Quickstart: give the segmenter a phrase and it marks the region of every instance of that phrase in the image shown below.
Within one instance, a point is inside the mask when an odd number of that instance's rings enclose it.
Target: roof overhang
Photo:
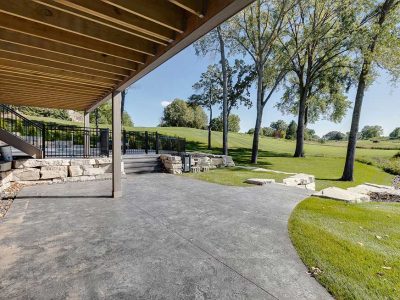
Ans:
[[[93,1],[71,0],[0,0],[0,102],[8,104],[90,111],[111,97],[112,93],[121,91],[153,70],[205,34],[252,2],[254,0],[111,0]]]

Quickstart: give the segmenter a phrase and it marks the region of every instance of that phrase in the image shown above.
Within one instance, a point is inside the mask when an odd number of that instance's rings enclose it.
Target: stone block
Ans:
[[[17,182],[23,185],[28,186],[44,184],[51,184],[54,182],[51,180],[35,180],[31,181],[19,181]]]
[[[69,166],[68,169],[68,173],[69,177],[71,177],[82,176],[83,174],[83,168],[82,170],[81,166]]]
[[[357,203],[366,202],[370,201],[370,197],[367,195],[361,194],[335,187],[330,187],[313,194],[313,196],[316,196],[324,198],[331,198],[331,199],[343,201],[353,203]]]
[[[103,164],[98,166],[98,167],[103,169],[104,173],[112,173],[112,163],[108,164]],[[124,162],[121,162],[121,168],[123,163]]]
[[[71,159],[71,166],[81,166],[86,165],[84,166],[90,165],[94,165],[96,164],[96,160],[94,159]]]
[[[226,166],[229,167],[235,167],[235,164],[232,157],[230,156],[226,156],[226,160],[225,163],[226,161]]]
[[[37,168],[25,168],[21,169],[17,169],[13,171],[12,180],[15,181],[32,181],[39,180],[40,178],[40,170]]]
[[[181,157],[179,156],[170,156],[166,159],[169,161],[176,162],[181,162]]]
[[[224,166],[225,165],[224,163],[224,159],[220,157],[218,158],[214,158],[216,157],[212,158],[211,159],[211,166],[220,167]]]
[[[12,166],[12,162],[1,162],[0,165],[0,172],[3,172],[11,170]]]
[[[49,179],[60,178],[64,178],[68,176],[68,166],[45,166],[40,169],[41,179]]]
[[[244,182],[247,183],[257,185],[263,185],[275,183],[275,180],[273,179],[265,179],[255,178],[251,178],[249,179],[248,179]]]
[[[95,163],[100,165],[107,164],[111,164],[112,162],[112,158],[110,157],[106,157],[102,158],[99,158],[95,159]]]
[[[98,167],[94,167],[91,165],[83,165],[82,167],[83,171],[83,175],[86,176],[91,176],[103,174],[105,173],[105,169],[103,168]]]
[[[169,171],[168,169],[168,173],[173,174],[182,174],[182,170],[180,169],[170,169]]]
[[[18,159],[20,160],[15,160],[13,163],[13,168],[17,169],[24,168],[34,168],[48,166],[69,166],[71,161],[70,159]]]

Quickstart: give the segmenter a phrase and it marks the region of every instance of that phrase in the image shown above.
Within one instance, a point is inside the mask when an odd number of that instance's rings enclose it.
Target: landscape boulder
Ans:
[[[35,181],[40,179],[40,170],[37,168],[24,168],[22,169],[18,169],[14,170],[12,175],[13,181]]]
[[[40,169],[41,179],[47,179],[64,178],[68,176],[68,166],[45,166]]]

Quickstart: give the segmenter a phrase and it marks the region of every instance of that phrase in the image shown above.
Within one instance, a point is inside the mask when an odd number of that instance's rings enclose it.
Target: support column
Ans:
[[[87,157],[89,156],[90,152],[90,131],[89,133],[90,125],[90,113],[85,111],[84,114],[84,130],[85,128],[84,137],[84,156]]]
[[[113,168],[112,179],[112,194],[115,199],[122,196],[121,171],[121,102],[122,96],[121,98],[121,93],[113,93],[112,100],[112,164]]]

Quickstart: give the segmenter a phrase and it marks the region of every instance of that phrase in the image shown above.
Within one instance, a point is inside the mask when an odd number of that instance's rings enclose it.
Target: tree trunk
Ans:
[[[296,147],[294,155],[294,157],[304,157],[304,133],[305,129],[306,107],[306,89],[301,87],[300,92],[299,110],[298,119],[298,124],[296,138]]]
[[[346,158],[345,165],[343,173],[341,180],[346,181],[353,181],[354,168],[355,154],[356,150],[357,136],[359,128],[359,123],[364,95],[366,86],[366,79],[370,71],[370,62],[364,61],[361,74],[360,74],[354,106],[352,118],[351,128],[349,136]]]
[[[208,133],[208,150],[211,150],[212,147],[211,142],[212,132],[211,128],[212,116],[212,106],[210,106],[209,109],[210,114],[209,115]]]
[[[221,29],[218,25],[217,30],[220,47],[221,63],[223,78],[223,110],[222,114],[223,118],[223,155],[228,155],[228,126],[227,105],[227,71],[226,64],[225,49],[224,42],[221,31]]]
[[[258,77],[257,82],[257,108],[256,106],[257,112],[256,121],[254,130],[253,143],[252,148],[251,163],[256,164],[257,162],[258,157],[259,139],[259,135],[261,128],[264,104],[262,103],[264,95],[263,86],[263,74],[262,70],[258,67],[257,74]]]
[[[369,75],[371,70],[372,60],[371,60],[375,50],[378,39],[378,34],[375,34],[368,48],[368,53],[365,55],[364,53],[364,60],[361,73],[360,74],[357,90],[354,106],[351,127],[348,144],[345,165],[341,180],[346,181],[354,181],[354,166],[356,147],[358,128],[359,130],[359,123],[361,112],[362,104],[367,83],[367,79]],[[387,16],[394,7],[400,3],[393,0],[386,0],[381,6],[379,18],[377,22],[378,26],[382,27],[385,21]]]

